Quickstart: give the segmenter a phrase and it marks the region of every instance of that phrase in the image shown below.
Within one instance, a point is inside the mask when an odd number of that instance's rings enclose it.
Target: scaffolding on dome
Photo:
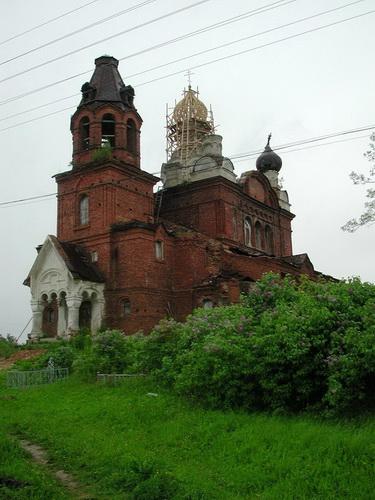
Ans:
[[[174,108],[169,108],[167,103],[166,110],[166,148],[167,162],[172,158],[180,161],[185,164],[192,154],[202,142],[204,137],[215,132],[213,116],[211,106],[209,112],[203,103],[198,98],[199,93],[198,90],[194,91],[189,84],[188,89],[183,91],[183,99],[176,104]]]

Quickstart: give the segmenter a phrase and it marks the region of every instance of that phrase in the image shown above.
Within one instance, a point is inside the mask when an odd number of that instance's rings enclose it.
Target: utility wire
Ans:
[[[189,69],[191,70],[196,69],[241,55],[268,47],[300,36],[327,28],[374,13],[375,9],[364,13],[314,28],[273,41],[232,54],[208,61],[204,63],[187,68],[141,83],[137,84],[137,87],[143,86],[158,81],[177,75],[184,73]],[[1,132],[29,123],[69,110],[75,109],[72,107],[68,107],[47,114],[0,129]]]
[[[52,196],[56,196],[57,193],[48,193],[50,194],[41,195],[20,199],[3,202],[0,202],[0,206],[4,206],[17,203],[34,200],[38,199],[47,198]]]
[[[369,136],[367,135],[363,135],[334,141],[326,142],[319,144],[315,144],[305,147],[288,150],[283,151],[283,155],[288,154],[294,152],[302,151],[314,148],[324,147],[325,146],[340,143],[352,141],[367,138],[368,140]],[[258,152],[255,154],[250,154],[237,160],[236,158],[228,158],[234,161],[232,162],[238,163],[246,161],[250,159],[258,157],[258,155],[262,153]],[[273,151],[277,150],[275,147]]]
[[[342,136],[375,129],[375,124],[371,126],[365,126],[347,130],[332,133],[302,140],[291,142],[273,147],[273,151],[277,151],[283,149],[305,144],[310,144],[313,142],[322,141],[330,138]],[[47,199],[56,196],[56,192],[52,193],[25,198],[3,202],[0,202],[0,207],[4,207],[17,204],[22,204],[25,202],[32,202],[36,200]],[[368,137],[368,135],[363,135],[361,136],[335,141],[312,145],[302,148],[286,151],[283,153],[288,153],[316,147],[320,147],[340,142],[345,142],[351,140],[355,140]],[[259,150],[255,150],[248,153],[243,153],[230,156],[229,159],[239,162],[243,161],[244,158],[248,159],[262,153],[263,149]],[[158,175],[160,171],[156,172],[152,172],[151,175]]]
[[[95,3],[100,0],[93,0],[79,7],[64,13],[58,16],[48,20],[40,24],[28,29],[25,31],[17,34],[7,39],[0,42],[0,46],[22,36],[26,34],[36,30],[40,28],[64,17],[75,12]]]
[[[340,136],[349,135],[355,133],[373,130],[375,127],[375,123],[374,125],[361,127],[338,132],[335,132],[312,138],[293,142],[280,145],[272,149],[275,151],[280,150],[300,145],[305,144],[316,142]],[[263,150],[256,150],[254,151],[237,154],[231,156],[231,159],[235,159],[245,157],[253,156],[259,154],[263,152]]]
[[[94,27],[121,16],[125,14],[145,6],[151,3],[153,3],[158,0],[146,0],[133,6],[121,11],[117,12],[112,15],[80,28],[76,30],[52,40],[42,44],[27,51],[0,62],[0,66],[3,65],[32,53],[75,35]]]
[[[163,67],[195,57],[202,54],[206,53],[253,38],[305,21],[346,7],[359,2],[353,2],[328,10],[281,25],[262,32],[251,35],[205,50],[156,66],[147,69],[127,76],[128,79]],[[8,120],[15,117],[62,101],[68,99],[79,96],[80,92],[69,96],[63,97],[35,107],[26,110],[22,112],[12,114],[7,116],[0,121]],[[254,50],[286,40],[307,33],[303,32],[292,36],[263,45],[249,49],[246,51],[228,56],[226,58],[230,57]],[[309,30],[306,32],[314,31],[353,19],[354,18],[349,18],[331,24]],[[32,119],[0,130],[0,132],[36,120]],[[183,70],[171,74],[146,83],[148,83],[184,72],[187,70]],[[40,88],[28,93],[31,93],[39,91],[61,82],[60,81]],[[212,63],[209,60],[208,62],[198,66],[194,66],[192,69],[210,64]],[[47,114],[36,118],[37,120],[51,115]],[[9,102],[9,100],[0,102],[0,106]],[[14,99],[22,97],[26,94],[22,94],[21,96],[16,96]],[[220,61],[222,59],[217,59],[212,62]],[[74,78],[78,75],[75,75],[69,78]],[[144,85],[145,83],[142,83],[136,86]],[[64,111],[68,108],[64,108],[60,112]],[[359,15],[354,17],[359,17],[364,14]],[[78,74],[81,75],[86,73],[86,72]],[[131,55],[125,57],[131,57]],[[66,81],[65,79],[61,81]]]
[[[330,13],[337,11],[352,5],[353,5],[366,0],[356,0],[356,1],[331,9],[324,11],[305,17],[296,20],[291,22],[268,29],[267,30],[250,35],[213,47],[195,53],[190,55],[173,60],[168,62],[127,76],[127,78],[131,78],[154,70],[162,68],[175,63],[190,59],[191,58],[239,43],[250,39],[270,33],[275,31],[281,29],[295,25],[302,22]]]
[[[61,55],[38,64],[31,67],[27,69],[7,77],[0,80],[0,84],[16,77],[65,58],[72,55],[99,44],[110,40],[117,37],[131,32],[170,17],[198,6],[208,2],[209,0],[199,0],[199,1],[179,9],[177,9],[168,13],[137,25],[117,33],[83,46]]]
[[[192,70],[196,69],[229,59],[247,53],[257,50],[261,49],[293,39],[309,33],[315,32],[330,27],[341,24],[345,22],[349,21],[366,16],[366,15],[373,14],[375,10],[371,10],[361,14],[354,16],[349,17],[339,21],[330,23],[325,25],[314,28],[270,42],[248,49],[225,56],[212,60],[206,62],[198,65],[188,67],[178,71],[159,77],[137,84],[137,87],[143,86],[152,83],[184,73],[188,70]]]
[[[226,26],[233,23],[268,11],[288,4],[299,0],[288,0],[287,2],[283,1],[282,5],[280,1],[278,1],[264,6],[218,22],[180,36],[127,55],[118,59],[122,61],[145,53],[154,50],[161,48],[170,44],[175,43],[194,36],[222,27]],[[47,89],[54,86],[68,81],[92,72],[92,68],[87,70],[70,76],[43,86],[9,98],[0,102],[0,106],[14,101],[27,96]],[[51,104],[57,102],[52,100]]]

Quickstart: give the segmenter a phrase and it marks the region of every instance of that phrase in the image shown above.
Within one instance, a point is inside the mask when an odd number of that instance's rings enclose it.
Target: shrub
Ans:
[[[7,358],[11,356],[17,349],[17,344],[16,340],[13,336],[9,335],[5,337],[1,335],[0,336],[0,358]]]
[[[137,369],[138,349],[138,336],[127,337],[123,332],[116,330],[105,330],[98,333],[92,337],[92,345],[87,348],[84,352],[73,364],[73,370],[79,375],[86,380],[93,379],[97,373],[116,373],[133,372]]]
[[[74,349],[81,350],[89,349],[91,347],[92,343],[92,336],[90,330],[87,328],[83,328],[79,330],[77,334],[72,336],[69,341],[70,344]]]
[[[104,162],[111,159],[112,157],[112,149],[110,145],[106,144],[99,148],[93,151],[92,156],[92,161],[100,163],[100,162]]]
[[[57,349],[54,352],[50,353],[49,359],[52,359],[55,368],[71,368],[75,357],[75,354],[72,348],[67,346],[62,346]],[[48,360],[47,363],[48,365]]]
[[[55,368],[71,368],[75,357],[75,352],[71,347],[58,345],[57,347],[47,352],[40,354],[40,355],[30,359],[20,360],[16,361],[12,368],[18,370],[37,370],[47,368],[51,359]]]
[[[375,323],[375,286],[355,279],[344,282],[313,282],[304,277],[297,281],[290,277],[282,278],[274,274],[268,274],[258,281],[250,294],[242,298],[241,304],[218,308],[197,310],[182,324],[171,321],[162,323],[147,337],[140,342],[144,368],[173,386],[177,392],[216,407],[237,407],[269,409],[280,411],[297,411],[307,409],[320,409],[337,412],[374,406],[372,387],[375,381],[375,354],[374,345]]]

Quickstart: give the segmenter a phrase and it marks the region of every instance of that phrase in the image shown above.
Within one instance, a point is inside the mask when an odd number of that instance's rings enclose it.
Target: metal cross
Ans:
[[[185,75],[183,76],[187,76],[188,80],[188,84],[190,88],[191,86],[191,77],[194,73],[189,69]]]

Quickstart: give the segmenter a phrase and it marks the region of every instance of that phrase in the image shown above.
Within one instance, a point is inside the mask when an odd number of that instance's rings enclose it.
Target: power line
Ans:
[[[277,151],[283,149],[305,144],[310,144],[313,142],[322,141],[330,138],[342,136],[375,129],[375,124],[371,126],[365,126],[332,133],[302,140],[291,142],[273,147],[273,151]],[[8,206],[15,205],[20,206],[23,204],[29,204],[25,202],[33,202],[36,200],[48,199],[57,195],[57,192],[43,195],[39,195],[31,197],[8,201],[4,202],[0,202],[0,207],[6,208]],[[244,158],[248,159],[262,153],[264,149],[260,149],[245,153],[230,156],[229,159],[239,162],[243,161]],[[351,140],[355,140],[368,137],[366,134],[358,137],[325,143],[287,151],[284,152],[287,153],[309,149],[313,147],[320,147],[341,142],[345,142]],[[158,175],[160,171],[156,172],[152,172],[151,175]],[[237,158],[241,158],[238,161]]]
[[[218,28],[226,26],[235,22],[243,20],[256,15],[260,14],[299,0],[288,0],[286,3],[285,0],[279,0],[277,1],[266,5],[260,8],[254,9],[241,14],[218,22],[180,36],[138,51],[120,58],[119,61],[121,61],[135,57],[148,52],[183,40]],[[40,87],[9,98],[0,102],[0,106],[4,105],[19,99],[47,89],[54,86],[68,81],[92,72],[92,68]],[[51,104],[52,104],[58,101],[52,101]],[[132,75],[126,77],[131,77]]]
[[[240,55],[276,44],[310,33],[330,27],[374,13],[375,9],[364,13],[311,29],[273,41],[223,57],[208,61],[204,63],[187,68],[138,84],[137,87],[138,87],[174,76],[185,72],[189,69],[196,69]],[[72,107],[68,107],[28,120],[0,129],[1,132],[54,115],[70,109],[75,109]],[[39,106],[26,111],[30,111],[79,95],[78,93],[67,97],[52,101],[44,105]],[[136,76],[155,69],[155,67],[135,74],[127,76],[127,78]],[[308,17],[314,17],[325,14],[330,11],[324,11],[323,13],[319,13]],[[11,115],[0,121],[14,117],[23,113],[15,113],[17,114]],[[245,38],[251,38],[266,33],[264,32],[252,35]],[[187,58],[182,58],[163,65],[162,66],[175,63],[174,62],[186,59]],[[288,24],[288,25],[297,23],[308,18],[304,18],[301,20],[297,20]],[[276,27],[266,31],[272,31],[280,27]],[[207,52],[215,49],[214,48],[201,52]],[[234,41],[224,45],[235,43],[238,41]],[[336,10],[339,8],[344,8],[342,6],[332,10]],[[196,54],[187,57],[192,57],[198,54]]]
[[[87,30],[91,28],[102,24],[108,21],[116,18],[154,2],[158,0],[146,0],[142,2],[126,9],[115,13],[107,17],[73,31],[69,33],[47,42],[22,53],[0,62],[0,66],[3,65],[32,53],[75,35]]]
[[[310,20],[317,17],[340,10],[349,6],[350,6],[366,0],[357,0],[347,4],[328,10],[292,21],[288,23],[271,28],[261,32],[250,35],[213,47],[195,53],[187,56],[176,59],[167,63],[162,64],[127,76],[127,78],[135,77],[148,72],[165,67],[169,65],[189,59],[193,57],[207,53],[239,43],[250,39],[270,33],[283,28],[292,26],[305,21]]]
[[[316,144],[296,149],[287,150],[283,151],[283,154],[287,154],[300,151],[327,146],[330,145],[340,143],[352,141],[367,138],[368,140],[369,136],[367,135],[363,135],[355,137],[349,138],[334,141],[326,142],[320,144]],[[247,161],[252,158],[256,158],[261,153],[260,149],[255,155],[255,153],[239,159],[233,158],[228,158],[237,163]],[[272,150],[277,150],[277,147]]]
[[[375,124],[370,126],[365,126],[353,129],[346,130],[323,135],[308,139],[304,139],[299,141],[283,144],[273,148],[274,151],[277,151],[296,146],[320,141],[340,136],[349,135],[355,133],[361,132],[368,131],[375,129]],[[235,159],[245,157],[253,156],[259,154],[263,152],[263,150],[257,150],[249,152],[232,155],[230,159]]]
[[[7,77],[0,80],[0,84],[11,79],[52,63],[82,51],[89,48],[117,37],[131,32],[170,17],[198,6],[211,0],[199,0],[199,1],[179,9],[177,9],[168,13],[137,25],[127,29],[115,34],[111,35],[100,40],[95,41],[66,53],[33,66],[27,69]]]
[[[53,196],[56,196],[57,193],[49,193],[49,194],[33,196],[33,197],[24,198],[15,200],[12,200],[4,202],[0,202],[0,206],[4,206],[12,204],[20,203],[22,202],[35,200],[39,199],[46,198]]]
[[[240,55],[271,46],[303,35],[324,29],[330,27],[371,14],[375,12],[375,9],[367,12],[325,25],[311,29],[270,42],[248,49],[232,54],[225,56],[194,66],[190,66],[181,70],[138,84],[137,83],[137,87],[145,85],[184,73],[188,70],[192,70],[196,69],[232,58]]]
[[[17,34],[7,39],[0,42],[0,45],[2,45],[33,31],[51,23],[64,17],[75,12],[95,3],[100,0],[93,0],[79,7],[64,13],[58,16],[48,20],[40,24],[28,29],[25,31]]]

